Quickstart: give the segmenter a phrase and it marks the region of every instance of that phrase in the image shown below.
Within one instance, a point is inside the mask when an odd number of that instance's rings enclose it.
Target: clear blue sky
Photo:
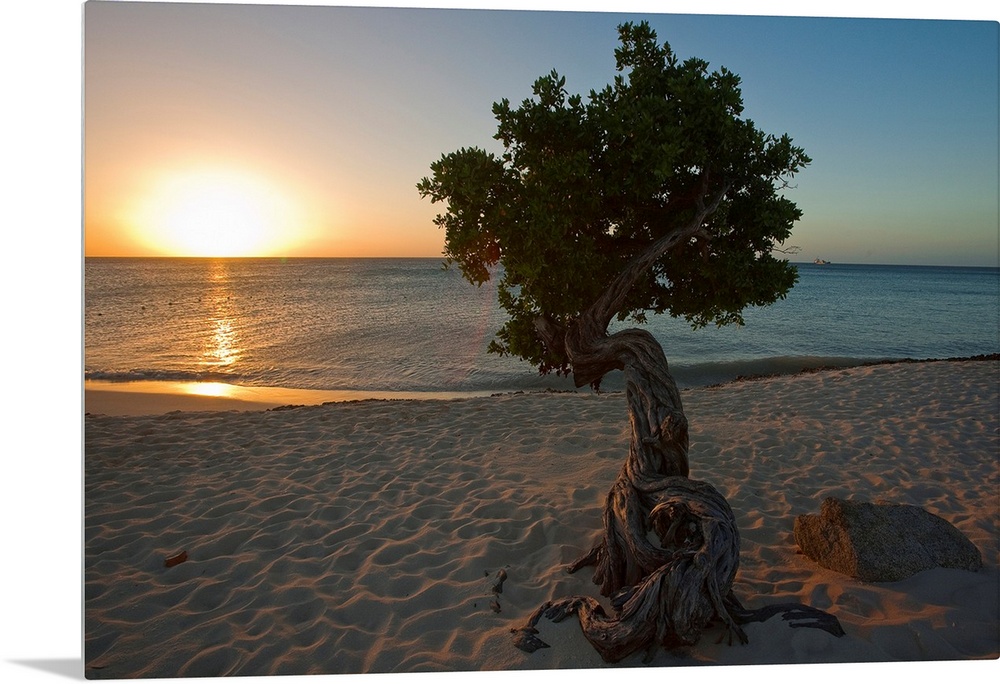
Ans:
[[[442,236],[430,221],[440,208],[418,197],[414,185],[438,156],[464,146],[495,146],[491,103],[505,97],[517,102],[528,95],[533,79],[554,69],[566,76],[570,91],[585,93],[612,80],[618,23],[646,19],[681,57],[698,56],[741,75],[747,115],[767,132],[790,134],[814,160],[790,195],[805,212],[789,243],[802,248],[801,259],[823,258],[840,262],[997,265],[998,253],[998,24],[994,21],[957,21],[682,15],[605,12],[499,11],[231,5],[104,3],[86,5],[87,254],[156,253],[165,237],[141,239],[143,217],[172,213],[177,202],[155,194],[170,176],[211,165],[222,174],[247,171],[295,208],[296,239],[276,248],[289,254],[340,255],[439,255]]]

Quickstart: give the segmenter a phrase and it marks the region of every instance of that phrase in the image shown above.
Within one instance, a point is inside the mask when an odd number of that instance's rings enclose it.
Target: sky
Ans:
[[[664,14],[635,11],[548,11],[261,5],[87,2],[84,9],[84,248],[86,255],[440,256],[444,237],[432,220],[443,207],[421,198],[414,187],[440,155],[471,145],[500,151],[491,104],[503,98],[520,103],[536,78],[554,69],[566,77],[568,90],[585,95],[613,80],[618,23],[646,19],[680,58],[696,56],[741,75],[746,115],[767,133],[788,133],[813,159],[788,195],[804,212],[787,245],[800,248],[798,260],[825,259],[837,262],[978,265],[998,265],[998,25],[996,21]]]

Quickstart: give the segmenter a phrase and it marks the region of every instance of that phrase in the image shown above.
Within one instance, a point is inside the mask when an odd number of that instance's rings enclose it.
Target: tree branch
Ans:
[[[581,316],[578,324],[586,327],[591,334],[602,335],[613,317],[621,310],[628,293],[641,276],[649,270],[657,260],[675,246],[699,234],[703,235],[702,226],[707,217],[716,211],[731,184],[727,184],[717,192],[706,207],[705,200],[708,190],[709,175],[706,170],[702,175],[702,188],[695,201],[697,211],[695,215],[687,224],[675,229],[654,242],[643,252],[639,254],[625,267],[600,296]]]
[[[534,318],[534,326],[546,348],[554,355],[563,356],[566,354],[565,338],[565,328],[552,320],[547,316],[544,315]]]

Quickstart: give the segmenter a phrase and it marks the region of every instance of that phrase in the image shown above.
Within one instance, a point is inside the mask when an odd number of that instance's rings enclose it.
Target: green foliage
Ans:
[[[771,252],[786,240],[801,211],[780,194],[792,176],[811,161],[787,136],[767,136],[742,116],[743,105],[738,76],[724,68],[709,73],[707,62],[694,58],[679,62],[667,43],[658,44],[655,32],[645,23],[619,26],[620,45],[615,54],[620,73],[610,85],[586,98],[566,93],[565,79],[554,71],[534,82],[533,96],[514,109],[506,98],[492,107],[505,151],[500,157],[477,148],[463,148],[431,164],[432,175],[417,184],[421,195],[448,206],[435,220],[445,231],[445,257],[477,286],[499,274],[499,302],[511,316],[491,345],[491,352],[520,356],[544,372],[567,370],[567,360],[544,348],[534,328],[534,319],[541,315],[566,326],[590,306],[626,265],[660,238],[692,221],[702,200],[725,192],[717,210],[706,218],[699,233],[665,253],[630,291],[617,317],[641,321],[649,311],[683,317],[693,325],[741,323],[744,307],[766,305],[784,296],[797,280],[795,268]]]

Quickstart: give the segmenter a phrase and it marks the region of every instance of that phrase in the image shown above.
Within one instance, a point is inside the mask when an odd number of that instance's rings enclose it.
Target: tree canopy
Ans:
[[[500,304],[510,316],[489,347],[493,352],[518,356],[537,366],[542,373],[570,370],[565,349],[544,343],[537,326],[540,319],[564,330],[575,323],[626,272],[635,272],[607,308],[621,320],[644,321],[648,312],[682,317],[695,326],[741,323],[745,307],[767,305],[785,296],[798,278],[794,267],[772,252],[787,239],[802,211],[782,194],[792,177],[812,160],[786,135],[767,135],[744,117],[739,76],[723,67],[713,72],[702,58],[679,60],[666,42],[659,44],[654,30],[646,23],[619,25],[620,46],[615,51],[618,74],[610,85],[585,97],[567,94],[565,78],[554,71],[534,82],[533,95],[514,109],[506,98],[493,105],[502,155],[471,146],[442,156],[417,186],[421,195],[448,206],[434,221],[445,230],[445,258],[477,286],[497,275]]]

